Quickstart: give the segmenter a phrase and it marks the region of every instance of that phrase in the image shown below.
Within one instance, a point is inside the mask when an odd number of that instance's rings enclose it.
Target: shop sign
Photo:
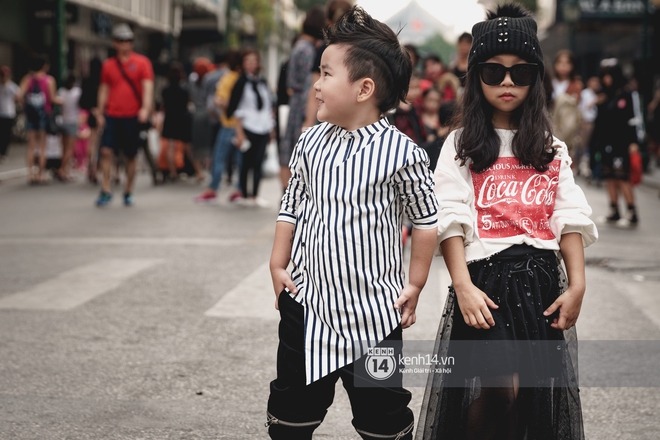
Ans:
[[[39,23],[54,23],[56,19],[56,13],[55,9],[57,5],[56,2],[39,2],[33,11],[34,17]],[[75,24],[78,20],[79,14],[77,5],[67,3],[65,6],[65,15],[67,24]]]
[[[580,14],[581,19],[628,19],[643,18],[645,10],[645,4],[647,4],[649,14],[654,13],[654,6],[649,2],[642,0],[579,0]]]

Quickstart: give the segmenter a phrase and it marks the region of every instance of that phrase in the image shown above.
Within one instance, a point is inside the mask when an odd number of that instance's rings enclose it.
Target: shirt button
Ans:
[[[305,247],[305,243],[303,241],[301,244],[302,247]]]

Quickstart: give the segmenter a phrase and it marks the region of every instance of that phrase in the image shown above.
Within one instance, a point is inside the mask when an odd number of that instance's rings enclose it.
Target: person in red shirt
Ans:
[[[136,165],[135,157],[137,153],[139,137],[139,125],[147,122],[152,108],[154,75],[151,63],[146,57],[133,52],[133,41],[134,35],[130,27],[123,22],[114,27],[112,32],[113,42],[117,55],[104,61],[102,68],[96,113],[99,126],[104,129],[100,147],[100,165],[102,172],[102,190],[95,204],[100,207],[105,206],[111,202],[111,172],[115,154],[123,154],[126,161],[126,184],[124,194],[124,205],[131,206],[133,202],[132,194]]]

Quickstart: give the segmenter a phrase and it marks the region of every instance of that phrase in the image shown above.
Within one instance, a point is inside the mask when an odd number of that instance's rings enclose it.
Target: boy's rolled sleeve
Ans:
[[[554,211],[550,219],[550,226],[553,233],[559,240],[562,234],[573,233],[580,233],[582,237],[583,246],[586,247],[594,243],[598,238],[598,232],[594,223],[589,217],[592,211],[581,188],[575,183],[571,167],[571,159],[566,148],[565,144],[561,143],[557,156],[561,161]]]
[[[428,158],[425,151],[420,148],[412,148],[408,156],[406,165],[398,172],[397,182],[406,214],[412,223],[414,228],[421,229],[431,229],[437,226],[437,219],[438,205],[437,200],[433,191],[434,186],[433,177],[429,169]]]

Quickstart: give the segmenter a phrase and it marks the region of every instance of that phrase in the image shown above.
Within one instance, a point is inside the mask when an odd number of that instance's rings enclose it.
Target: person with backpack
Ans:
[[[46,133],[55,134],[54,120],[52,112],[54,104],[58,104],[60,100],[56,95],[56,83],[54,78],[47,73],[49,68],[49,61],[46,55],[41,54],[31,57],[29,64],[29,73],[24,76],[20,84],[20,95],[22,99],[26,118],[27,145],[26,162],[28,170],[28,184],[35,184],[45,183],[44,173],[46,166]],[[35,148],[38,152],[38,172],[34,174]]]
[[[102,188],[96,204],[99,208],[111,203],[111,173],[115,154],[121,154],[125,157],[126,181],[123,198],[124,206],[130,206],[134,203],[132,194],[136,165],[136,159],[139,143],[139,125],[147,123],[152,108],[154,71],[148,58],[133,51],[134,34],[127,23],[118,23],[112,30],[113,46],[118,55],[103,61],[96,113],[97,125],[104,129],[100,146],[100,167],[102,171]]]

